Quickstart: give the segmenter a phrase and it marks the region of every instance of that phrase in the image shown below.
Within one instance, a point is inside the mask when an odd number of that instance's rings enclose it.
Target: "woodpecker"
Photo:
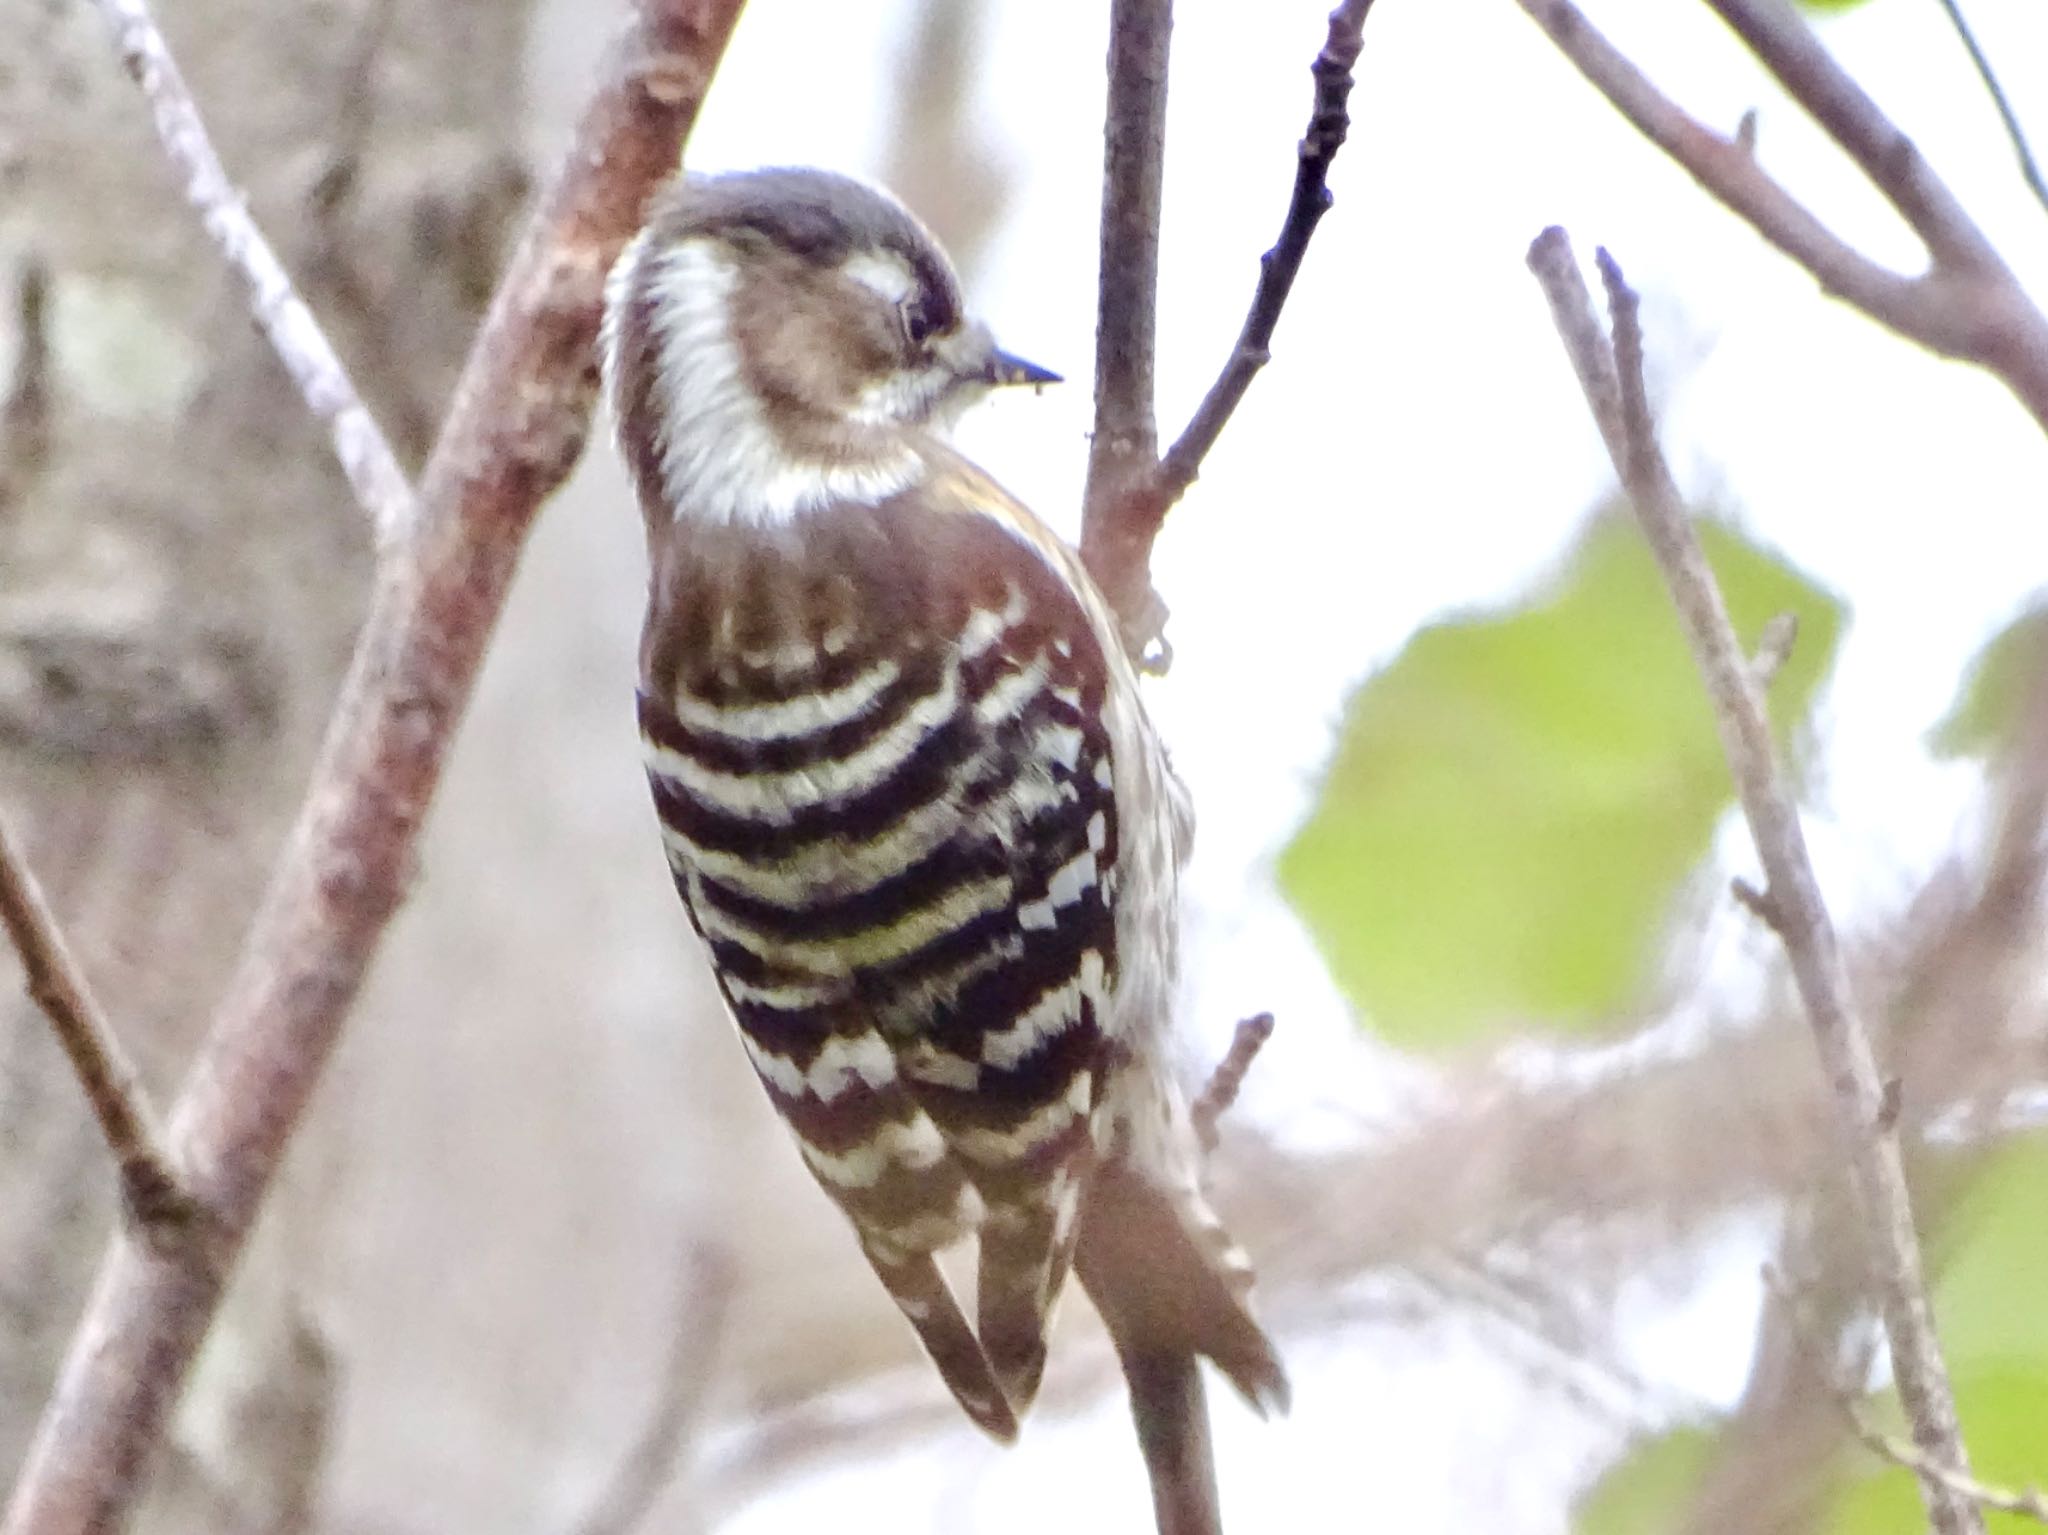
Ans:
[[[1247,1304],[1249,1270],[1202,1195],[1199,1148],[1171,1042],[1179,877],[1193,822],[1104,599],[1068,545],[945,440],[951,421],[993,387],[1055,383],[1056,375],[996,348],[986,327],[965,315],[956,272],[931,234],[889,194],[817,169],[676,177],[611,273],[602,346],[606,392],[649,535],[650,583],[638,703],[646,766],[671,871],[761,1084],[967,1416],[997,1439],[1011,1440],[1043,1372],[1049,1315],[1075,1266],[1128,1361],[1208,1357],[1261,1409],[1285,1403],[1285,1374]],[[974,1324],[969,1323],[933,1255],[972,1236],[978,1247]]]

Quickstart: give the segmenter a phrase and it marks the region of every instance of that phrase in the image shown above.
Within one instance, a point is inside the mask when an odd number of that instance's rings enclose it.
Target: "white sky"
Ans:
[[[1154,701],[1203,810],[1191,1027],[1219,1040],[1242,1012],[1271,1006],[1286,1022],[1255,1083],[1253,1112],[1299,1125],[1332,1101],[1375,1107],[1389,1086],[1270,884],[1270,860],[1301,815],[1344,690],[1433,615],[1511,597],[1553,561],[1611,477],[1522,253],[1546,223],[1566,224],[1583,256],[1607,243],[1643,292],[1670,453],[1687,489],[1713,497],[1852,604],[1852,622],[1827,706],[1832,735],[1815,842],[1838,909],[1881,906],[1953,841],[1973,776],[1928,762],[1920,738],[1951,702],[1963,663],[2048,572],[2048,446],[1997,384],[1892,339],[1833,304],[1624,125],[1507,0],[1384,0],[1371,19],[1335,195],[1263,374],[1161,544],[1155,575],[1173,608],[1177,665]],[[1613,1429],[1528,1389],[1472,1327],[1374,1327],[1293,1348],[1299,1405],[1284,1425],[1258,1425],[1226,1403],[1219,1428],[1227,1493],[1247,1528],[1563,1529],[1563,1499],[1613,1443]],[[999,20],[982,110],[1018,170],[1015,205],[972,296],[1007,345],[1081,383],[987,407],[962,428],[966,447],[1052,521],[1073,530],[1086,444],[1106,7],[1061,0],[995,0]],[[1162,423],[1178,427],[1224,357],[1285,204],[1329,0],[1182,0],[1175,42],[1162,279]],[[998,1532],[1143,1529],[1145,1498],[1119,1403],[1073,1420],[1033,1422],[1022,1448],[1002,1455],[961,1434],[788,1487],[730,1522],[734,1535],[839,1527]],[[811,162],[871,174],[883,138],[902,6],[887,0],[753,8],[690,152],[696,168]],[[2048,215],[2025,192],[1994,114],[1934,0],[1875,0],[1824,27],[1825,39],[1919,144],[2037,294],[2048,294]],[[1919,259],[1902,225],[1769,83],[1702,5],[1610,0],[1586,8],[1682,104],[1721,128],[1759,107],[1761,160],[1844,234],[1901,266]],[[1740,1384],[1761,1236],[1740,1222],[1691,1301],[1634,1307],[1638,1368],[1725,1401]],[[2039,0],[1964,0],[2021,109],[2048,90],[2048,7]],[[2030,126],[2048,154],[2048,108]]]

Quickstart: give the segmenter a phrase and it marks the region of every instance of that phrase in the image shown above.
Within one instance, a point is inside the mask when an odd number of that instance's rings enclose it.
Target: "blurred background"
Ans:
[[[1270,1424],[1216,1401],[1225,1504],[1233,1529],[1893,1531],[1919,1527],[1912,1481],[1854,1447],[1841,1392],[1886,1415],[1822,1081],[1772,939],[1726,892],[1753,865],[1701,694],[1522,254],[1546,223],[1613,250],[1643,293],[1656,404],[1745,636],[1791,611],[1800,637],[1772,692],[1823,878],[1901,1097],[1966,1431],[1988,1478],[2048,1479],[2047,1019],[2035,891],[1988,883],[2047,569],[2048,446],[1992,379],[1920,353],[1833,303],[1626,127],[1512,5],[1383,0],[1371,18],[1335,195],[1263,373],[1158,548],[1176,663],[1150,696],[1201,812],[1184,1005],[1189,1072],[1205,1071],[1249,1012],[1279,1015],[1216,1167],[1297,1380],[1293,1416]],[[394,933],[203,1362],[142,1529],[574,1532],[1149,1529],[1147,1496],[1109,1355],[1077,1300],[1023,1443],[1000,1452],[959,1420],[751,1083],[667,882],[638,766],[630,703],[644,558],[621,474],[602,442],[540,523]],[[367,588],[361,520],[183,206],[97,18],[61,0],[16,0],[0,30],[0,792],[116,1021],[167,1098],[225,973],[304,778]],[[407,459],[422,455],[531,180],[553,164],[619,8],[612,0],[165,0],[162,20],[234,172]],[[1106,15],[1044,0],[755,0],[689,149],[696,168],[816,162],[889,181],[946,239],[1002,343],[1078,382],[982,408],[960,431],[969,452],[1071,534],[1086,456]],[[1177,430],[1225,357],[1286,202],[1328,0],[1182,0],[1175,37],[1160,312],[1162,429]],[[0,1000],[0,1468],[16,1465],[112,1217],[112,1174],[44,1024],[8,983]],[[2048,300],[2048,219],[1936,0],[1871,0],[1812,14],[1826,42],[1921,147],[2037,296]],[[1845,238],[1904,269],[1922,260],[1905,228],[1701,5],[1603,0],[1589,15],[1679,102],[1724,131],[1754,108],[1759,156]],[[1967,13],[2031,131],[2048,139],[2048,13],[2034,0],[1967,0]]]

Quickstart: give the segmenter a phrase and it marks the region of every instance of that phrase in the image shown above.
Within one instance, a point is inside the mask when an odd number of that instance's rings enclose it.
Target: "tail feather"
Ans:
[[[1022,1415],[1035,1399],[1046,1361],[1046,1337],[1053,1310],[1071,1264],[1075,1232],[1075,1212],[1071,1195],[1055,1189],[1055,1198],[994,1213],[979,1233],[978,1320],[981,1341],[1014,1409]]]
[[[1221,1520],[1206,1405],[1198,1360],[1208,1357],[1260,1415],[1287,1410],[1288,1381],[1273,1345],[1248,1310],[1249,1268],[1199,1199],[1162,1190],[1119,1159],[1099,1167],[1085,1202],[1073,1268],[1112,1336],[1129,1386],[1133,1419],[1150,1480],[1159,1535],[1221,1535]]]
[[[1016,1440],[1019,1421],[982,1345],[970,1327],[936,1262],[927,1252],[902,1256],[864,1243],[872,1266],[918,1335],[938,1371],[968,1417],[992,1437],[1005,1444]]]
[[[1163,1191],[1119,1160],[1099,1168],[1085,1202],[1075,1269],[1123,1357],[1198,1356],[1209,1358],[1261,1416],[1285,1412],[1291,1399],[1286,1374],[1272,1343],[1248,1309],[1249,1268],[1202,1206]]]

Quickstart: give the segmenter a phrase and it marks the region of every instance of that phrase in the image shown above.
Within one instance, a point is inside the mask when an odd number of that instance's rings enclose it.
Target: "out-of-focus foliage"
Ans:
[[[2048,606],[2032,606],[1989,640],[1974,660],[1952,708],[1931,734],[1930,745],[1937,754],[1945,756],[1990,755],[2002,746],[2022,706],[2021,690],[2048,640]]]
[[[1798,5],[1805,10],[1824,14],[1848,11],[1869,2],[1867,0],[1797,0]]]
[[[1280,879],[1360,1013],[1386,1036],[1406,1046],[1450,1047],[1507,1018],[1585,1029],[1630,1002],[1650,968],[1674,894],[1703,855],[1732,791],[1707,702],[1658,572],[1626,515],[1596,516],[1559,575],[1512,609],[1455,619],[1423,630],[1352,698],[1316,809],[1281,858]],[[1740,634],[1750,642],[1773,614],[1796,613],[1801,635],[1770,696],[1780,732],[1804,717],[1834,655],[1843,613],[1839,601],[1723,524],[1707,522],[1701,530]]]
[[[1584,1502],[1573,1522],[1574,1535],[1641,1535],[1645,1532],[1671,1529],[1673,1512],[1682,1509],[1714,1443],[1714,1434],[1702,1429],[1679,1429],[1644,1443],[1613,1467]]]

